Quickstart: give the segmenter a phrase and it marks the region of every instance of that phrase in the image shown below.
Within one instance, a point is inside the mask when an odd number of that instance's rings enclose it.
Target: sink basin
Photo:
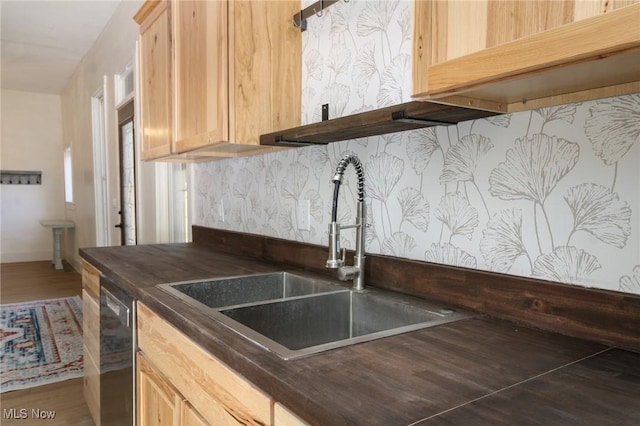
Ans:
[[[175,283],[160,284],[159,287],[190,303],[197,302],[211,308],[219,308],[271,300],[279,300],[298,296],[330,291],[342,288],[333,283],[287,272],[277,272],[275,273],[257,274],[229,277],[207,280],[188,281]]]
[[[444,308],[415,298],[399,296],[389,292],[368,289],[363,291],[342,290],[338,292],[301,297],[284,301],[226,309],[220,311],[226,318],[221,321],[226,324],[254,342],[276,353],[284,359],[290,359],[357,343],[394,335],[470,317],[469,313]]]
[[[354,292],[335,282],[285,272],[249,275],[217,279],[163,284],[159,286],[224,324],[244,337],[286,359],[293,359],[336,348],[451,322],[473,316],[467,312],[452,309],[421,299],[372,288]]]

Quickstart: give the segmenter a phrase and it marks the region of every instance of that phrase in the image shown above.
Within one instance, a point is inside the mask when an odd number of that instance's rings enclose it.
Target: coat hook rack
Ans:
[[[307,30],[307,19],[315,15],[319,17],[323,15],[324,10],[330,6],[340,1],[341,0],[320,0],[294,14],[293,19],[293,25],[303,31]],[[351,0],[342,0],[347,3]]]
[[[16,171],[2,170],[0,173],[0,180],[1,184],[14,185],[42,185],[42,171]]]

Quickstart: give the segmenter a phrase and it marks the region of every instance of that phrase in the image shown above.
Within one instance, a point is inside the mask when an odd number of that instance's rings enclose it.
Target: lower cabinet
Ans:
[[[138,353],[136,360],[137,366],[138,424],[148,426],[173,425],[203,425],[207,424],[186,400],[162,376],[151,367],[144,356]]]
[[[84,374],[83,379],[84,397],[95,424],[100,426],[100,272],[88,263],[83,261],[82,279],[83,285],[82,297],[83,315],[83,362]]]
[[[186,425],[208,424],[213,425],[299,425],[306,424],[241,376],[203,349],[144,305],[138,301],[137,310],[137,334],[139,351],[137,369],[138,384],[137,401],[138,423],[142,425],[159,425],[163,424]]]
[[[279,403],[275,403],[274,408],[274,425],[279,426],[304,426],[308,424],[286,408],[286,407]]]

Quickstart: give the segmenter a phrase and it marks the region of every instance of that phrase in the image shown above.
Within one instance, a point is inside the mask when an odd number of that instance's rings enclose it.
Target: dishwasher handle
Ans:
[[[113,312],[126,327],[130,327],[130,308],[121,301],[108,290],[102,286],[102,291],[104,296],[105,302],[106,307]]]

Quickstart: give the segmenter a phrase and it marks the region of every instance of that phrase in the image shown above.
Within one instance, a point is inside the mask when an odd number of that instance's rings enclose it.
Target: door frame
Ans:
[[[133,126],[132,131],[133,148],[132,152],[133,172],[133,189],[134,193],[133,197],[134,201],[133,213],[134,233],[134,243],[137,244],[138,236],[137,210],[138,200],[137,164],[136,139],[134,105],[134,99],[131,97],[120,105],[117,109],[118,147],[118,156],[119,160],[118,169],[119,192],[120,224],[115,226],[120,226],[121,242],[121,246],[126,244],[124,227],[125,223],[123,203],[124,183],[122,178],[123,174],[122,168],[124,157],[122,135],[122,126],[130,122]]]
[[[96,246],[101,247],[110,246],[109,217],[109,193],[106,142],[106,126],[107,118],[105,90],[107,86],[107,77],[104,76],[103,86],[96,91],[91,98],[92,118],[93,171],[94,173],[94,190],[95,226]]]

